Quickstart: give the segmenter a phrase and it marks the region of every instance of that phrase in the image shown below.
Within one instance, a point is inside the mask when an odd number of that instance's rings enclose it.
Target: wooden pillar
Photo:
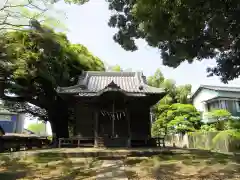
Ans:
[[[128,142],[127,146],[130,147],[131,147],[131,131],[130,118],[129,114],[130,112],[126,106],[125,110],[127,123],[128,127],[127,126],[128,130]]]
[[[99,111],[96,107],[96,109],[94,109],[94,117],[95,121],[94,134],[94,147],[98,147],[98,133],[99,119]]]
[[[115,136],[115,101],[114,99],[112,106],[112,138],[116,137]]]

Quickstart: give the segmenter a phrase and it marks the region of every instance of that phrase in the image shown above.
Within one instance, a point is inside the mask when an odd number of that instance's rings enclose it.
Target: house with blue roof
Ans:
[[[214,109],[225,109],[229,111],[232,115],[234,117],[239,118],[240,116],[240,87],[220,86],[205,85],[201,85],[193,94],[191,98],[193,104],[196,108],[196,109],[202,113],[202,117],[203,121],[207,123],[217,121],[213,119],[210,119],[206,116],[207,112],[208,112]]]

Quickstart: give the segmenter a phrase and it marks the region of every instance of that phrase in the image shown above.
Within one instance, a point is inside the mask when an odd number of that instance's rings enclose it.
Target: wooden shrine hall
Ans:
[[[150,107],[157,103],[165,94],[164,89],[149,86],[146,82],[146,77],[140,72],[103,72],[87,71],[80,76],[77,84],[70,87],[60,87],[56,90],[62,98],[72,107],[74,108],[75,122],[74,135],[83,139],[92,139],[95,147],[103,146],[108,147],[118,146],[119,147],[131,147],[134,142],[139,141],[147,143],[150,143],[151,139],[151,130]]]

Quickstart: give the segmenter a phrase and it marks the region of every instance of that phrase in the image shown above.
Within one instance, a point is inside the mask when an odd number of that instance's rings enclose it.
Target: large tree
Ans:
[[[109,8],[113,13],[109,22],[110,26],[118,29],[118,31],[114,36],[114,40],[121,45],[124,49],[133,51],[137,49],[135,42],[136,39],[141,38],[145,39],[149,45],[160,49],[163,64],[172,67],[177,67],[184,61],[192,62],[195,60],[201,60],[207,58],[216,58],[217,66],[208,69],[208,75],[213,75],[220,76],[222,81],[226,83],[240,75],[240,40],[239,36],[240,28],[240,20],[239,15],[240,3],[236,0],[231,0],[225,1],[221,0],[201,1],[179,0],[165,1],[167,0],[108,0],[109,4]]]
[[[103,64],[98,58],[94,56],[83,46],[79,44],[71,44],[67,39],[65,35],[61,33],[56,33],[52,30],[39,24],[31,29],[19,31],[7,32],[0,36],[0,52],[1,71],[5,82],[1,88],[1,96],[6,102],[13,101],[14,103],[13,107],[19,107],[21,110],[48,120],[51,124],[53,133],[55,133],[57,137],[68,137],[68,108],[67,104],[63,102],[56,92],[56,88],[59,86],[68,86],[76,83],[79,74],[81,74],[82,70],[103,70],[104,68]],[[14,94],[14,96],[9,96],[9,93]]]

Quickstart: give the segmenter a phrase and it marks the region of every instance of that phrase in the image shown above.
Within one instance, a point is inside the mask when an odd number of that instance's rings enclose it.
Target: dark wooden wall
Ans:
[[[151,136],[151,132],[150,127],[151,127],[150,116],[150,107],[143,101],[138,101],[134,100],[127,103],[125,107],[127,110],[128,116],[130,123],[130,134],[133,139],[139,139],[146,138]],[[83,137],[95,137],[94,129],[95,131],[95,118],[96,114],[95,113],[96,109],[94,109],[91,103],[85,103],[80,101],[75,104],[76,131],[74,135],[79,135]],[[129,137],[129,128],[127,115],[119,120],[115,120],[115,133],[118,134],[118,137]],[[106,127],[108,135],[111,135],[112,129],[112,123],[110,119],[109,120],[105,119],[105,122],[109,124]],[[101,128],[101,122],[104,123],[104,118],[110,118],[108,117],[104,117],[99,113],[98,118],[98,132]],[[97,107],[99,111],[101,110],[101,107]],[[99,135],[101,135],[100,133],[99,131]]]
[[[146,106],[143,104],[138,104],[138,106],[133,107],[129,109],[130,111],[130,120],[131,134],[132,138],[136,139],[139,138],[145,138],[150,137],[151,133],[150,128],[151,124],[150,119],[150,107]]]
[[[76,130],[75,135],[79,135],[83,137],[94,137],[94,129],[95,125],[94,116],[94,108],[86,103],[77,102],[75,106]]]

